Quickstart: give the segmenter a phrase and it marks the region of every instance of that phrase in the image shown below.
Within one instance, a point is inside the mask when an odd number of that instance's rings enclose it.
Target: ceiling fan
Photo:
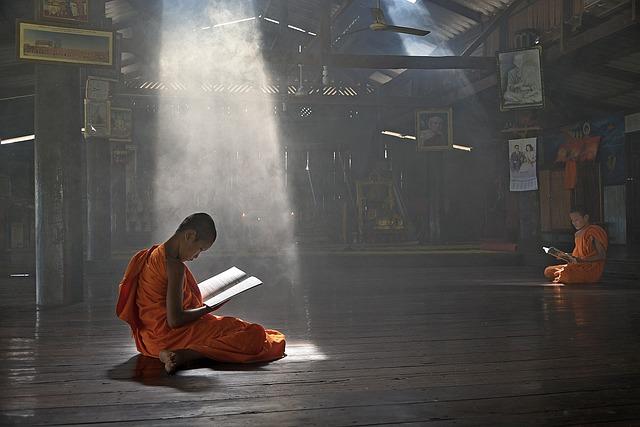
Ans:
[[[390,25],[386,23],[383,11],[380,5],[380,0],[377,0],[377,7],[371,9],[371,11],[374,21],[367,27],[345,33],[343,36],[351,34],[369,29],[373,31],[386,31],[421,36],[427,36],[431,31],[420,29],[400,26]]]

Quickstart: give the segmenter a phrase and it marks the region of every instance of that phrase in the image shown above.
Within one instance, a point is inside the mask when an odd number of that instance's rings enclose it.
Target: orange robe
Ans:
[[[278,331],[266,329],[257,324],[252,324],[237,318],[216,316],[210,313],[186,325],[173,329],[168,326],[166,308],[166,296],[168,281],[166,271],[165,245],[159,245],[139,252],[131,259],[119,288],[119,296],[115,314],[130,325],[138,351],[146,356],[158,357],[160,350],[192,349],[215,361],[242,363],[272,361],[283,357],[285,349],[285,336]],[[183,285],[183,309],[203,307],[203,301],[195,279],[189,269],[185,265],[185,279]]]
[[[594,283],[599,281],[604,270],[605,260],[601,260],[593,262],[585,262],[574,264],[553,265],[546,268],[544,274],[555,283],[562,283],[566,284],[577,283]],[[589,225],[579,232],[576,233],[575,242],[575,247],[572,253],[573,256],[582,258],[597,255],[597,250],[594,243],[594,240],[601,244],[606,251],[608,244],[608,240],[606,232],[600,227],[596,225]]]

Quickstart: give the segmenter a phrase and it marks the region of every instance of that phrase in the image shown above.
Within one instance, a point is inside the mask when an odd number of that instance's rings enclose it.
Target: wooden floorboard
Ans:
[[[300,278],[286,277],[276,267],[259,272],[266,285],[229,303],[220,314],[237,316],[284,331],[288,338],[287,357],[267,365],[238,365],[204,362],[169,377],[157,360],[137,355],[127,327],[114,316],[115,287],[121,272],[87,277],[89,301],[71,306],[35,310],[33,278],[0,278],[0,335],[1,373],[0,425],[90,425],[101,424],[134,426],[265,425],[290,426],[313,425],[446,425],[640,425],[640,285],[622,278],[595,285],[547,287],[539,272],[514,268],[479,267],[451,268],[355,268],[302,265]]]

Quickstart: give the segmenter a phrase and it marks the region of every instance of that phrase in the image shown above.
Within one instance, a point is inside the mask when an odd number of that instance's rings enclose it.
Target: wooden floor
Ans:
[[[262,366],[240,366],[206,363],[169,378],[156,360],[137,355],[126,325],[113,316],[115,284],[121,272],[86,279],[91,301],[69,307],[36,311],[33,302],[33,278],[5,278],[0,280],[0,382],[0,425],[124,424],[129,425],[261,425],[265,426],[352,425],[574,425],[597,424],[640,425],[640,283],[620,280],[599,285],[546,287],[540,274],[515,268],[355,268],[301,267],[301,277],[293,280],[266,265],[259,273],[267,285],[228,304],[222,312],[283,330],[288,336],[287,358]]]

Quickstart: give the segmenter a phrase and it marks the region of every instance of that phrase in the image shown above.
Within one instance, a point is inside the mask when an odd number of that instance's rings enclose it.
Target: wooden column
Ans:
[[[36,303],[41,306],[53,306],[81,301],[83,297],[83,256],[81,174],[81,153],[82,99],[79,68],[60,65],[45,65],[37,64],[35,68],[36,89],[35,102],[35,205],[36,227]]]
[[[86,254],[88,261],[109,259],[111,255],[111,190],[110,186],[111,178],[111,152],[110,141],[106,138],[88,138],[86,150],[87,174],[87,245]]]
[[[110,186],[111,178],[111,155],[110,142],[108,138],[97,138],[91,137],[86,140],[86,189],[87,203],[86,207],[87,223],[87,236],[86,256],[88,261],[105,260],[111,258],[111,190]],[[105,21],[104,0],[93,0],[89,11],[91,24],[98,27],[109,27],[110,23]],[[84,74],[101,77],[118,78],[118,70],[98,69],[87,69]]]

